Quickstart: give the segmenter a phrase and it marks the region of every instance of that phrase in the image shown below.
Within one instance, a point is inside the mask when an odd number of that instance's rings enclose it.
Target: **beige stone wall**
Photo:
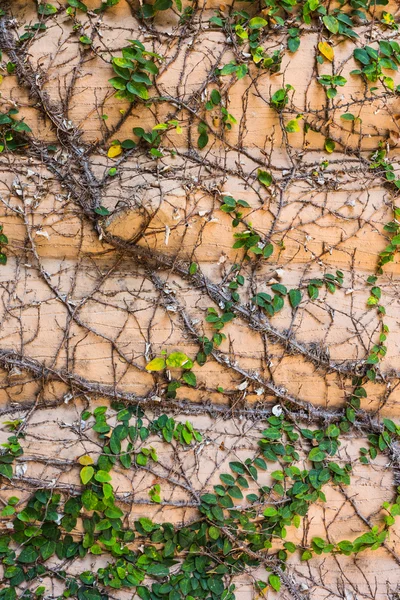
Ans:
[[[250,66],[250,76],[238,81],[229,77],[220,78],[222,94],[238,124],[226,133],[217,111],[204,115],[203,103],[216,83],[209,73],[241,55],[241,50],[226,42],[226,35],[206,24],[220,3],[209,2],[199,13],[204,25],[179,29],[177,15],[170,11],[159,13],[153,25],[143,26],[134,16],[135,2],[123,0],[100,17],[79,15],[88,32],[98,31],[92,50],[83,48],[64,13],[47,21],[48,30],[30,42],[28,60],[37,79],[24,87],[15,75],[5,75],[1,85],[0,112],[17,104],[36,141],[31,151],[0,155],[0,220],[10,241],[7,265],[0,268],[0,337],[1,363],[0,410],[3,420],[24,418],[25,450],[18,478],[2,486],[1,499],[17,493],[25,499],[37,480],[51,486],[78,482],[77,457],[98,447],[79,430],[80,413],[85,407],[105,404],[113,397],[143,398],[155,415],[168,410],[195,423],[207,441],[180,456],[179,461],[156,439],[161,463],[154,473],[115,473],[115,482],[121,499],[128,493],[131,520],[140,514],[177,523],[191,520],[195,512],[184,483],[199,492],[211,488],[233,457],[253,456],[264,420],[244,410],[264,405],[268,408],[290,396],[324,410],[340,407],[351,388],[351,373],[364,359],[379,335],[380,322],[374,310],[368,310],[366,278],[375,271],[378,254],[389,240],[382,226],[392,218],[393,197],[379,175],[368,168],[368,156],[383,139],[394,162],[397,156],[399,98],[379,86],[373,98],[360,79],[348,74],[355,66],[352,41],[336,43],[333,68],[349,80],[339,91],[339,107],[327,111],[324,91],[315,76],[330,72],[332,64],[317,65],[314,54],[322,32],[312,30],[302,36],[298,53],[285,53],[280,72],[273,75]],[[180,265],[195,261],[203,275],[224,294],[231,266],[243,256],[234,248],[230,217],[218,209],[224,192],[245,200],[252,206],[247,219],[275,244],[272,258],[245,268],[246,283],[241,293],[242,315],[226,326],[221,360],[194,367],[198,388],[181,387],[175,401],[165,400],[165,380],[144,370],[148,361],[162,350],[179,350],[194,358],[199,346],[181,322],[184,313],[201,336],[213,334],[205,319],[207,307],[218,307],[203,280],[184,277]],[[301,530],[291,532],[288,538],[307,543],[314,535],[351,540],[367,529],[367,522],[382,523],[381,502],[394,500],[394,483],[388,457],[380,456],[371,467],[358,463],[358,451],[367,441],[355,433],[343,439],[340,461],[354,460],[352,483],[347,490],[326,488],[327,503],[315,505]],[[313,599],[394,599],[400,586],[399,525],[395,526],[387,547],[352,558],[324,556],[306,564],[293,559],[292,572]],[[165,56],[153,95],[175,98],[180,101],[131,106],[114,98],[108,80],[113,75],[109,57],[117,55],[128,39],[140,39],[149,50]],[[390,334],[380,382],[367,385],[368,397],[362,407],[375,419],[386,416],[399,421],[399,260],[385,268],[382,284]],[[333,295],[324,291],[314,303],[306,295],[295,312],[288,305],[271,320],[259,315],[262,333],[248,326],[253,314],[250,298],[278,281],[289,287],[306,286],[307,280],[339,269],[344,272],[344,286]],[[150,130],[155,124],[176,118],[182,123],[183,133],[169,133],[163,143],[165,157],[155,161],[142,146],[121,160],[106,158],[111,140],[131,138],[133,126]],[[290,134],[288,146],[276,112],[269,105],[270,95],[284,83],[293,85],[296,93],[284,116],[285,122],[302,112],[315,131]],[[79,204],[90,201],[84,177],[86,163],[97,181],[100,201],[112,213],[95,226]],[[17,0],[5,7],[16,19],[11,36],[38,20],[32,0]],[[198,118],[207,119],[214,134],[205,150],[196,149]],[[162,508],[148,503],[148,489],[160,481],[166,503]],[[263,41],[271,51],[285,45],[285,34],[276,32]],[[56,169],[41,159],[47,144],[57,144]],[[266,190],[257,179],[258,167],[271,171],[275,183]],[[250,580],[244,576],[238,581],[237,598],[251,597]],[[371,42],[369,26],[359,24],[359,46]],[[336,152],[328,155],[323,148],[327,135],[336,141]],[[39,90],[50,109],[46,116],[31,89]],[[354,124],[339,119],[344,112],[352,112],[362,120]],[[204,414],[204,407],[216,404],[221,412]],[[69,143],[85,152],[80,162]],[[107,178],[108,169],[115,165],[119,174]],[[398,33],[385,31],[385,39],[395,39]],[[398,15],[396,1],[387,9]],[[235,9],[254,10],[243,2]],[[99,2],[89,0],[85,3],[94,9]],[[3,425],[2,439],[10,435]],[[130,244],[140,232],[138,245]]]

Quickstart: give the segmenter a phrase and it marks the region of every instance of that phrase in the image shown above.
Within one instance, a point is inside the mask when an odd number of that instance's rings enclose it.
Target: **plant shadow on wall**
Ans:
[[[398,8],[386,1],[343,0],[334,5],[316,0],[278,0],[214,7],[168,0],[137,4],[131,0],[36,2],[5,2],[0,11],[1,85],[0,139],[2,223],[0,227],[2,408],[5,437],[0,456],[1,498],[1,600],[56,598],[99,600],[137,596],[144,600],[233,600],[244,581],[251,584],[250,596],[307,600],[329,598],[395,599],[400,580],[373,570],[374,551],[397,572],[400,562],[396,518],[400,512],[399,425],[385,414],[399,381],[390,344],[396,345],[397,249],[400,245],[399,168],[393,158],[400,134],[395,109],[399,96]],[[354,491],[354,480],[382,477],[391,473],[378,509],[365,515]],[[326,519],[333,497],[357,521],[360,534],[331,529],[342,508]],[[291,377],[294,363],[325,383],[314,390],[294,389]],[[309,56],[303,83],[295,75],[305,55]],[[338,391],[332,404],[323,390],[328,381]],[[93,372],[90,360],[101,361],[102,369]],[[369,253],[373,260],[361,269],[362,257]],[[319,515],[318,536],[311,533]]]

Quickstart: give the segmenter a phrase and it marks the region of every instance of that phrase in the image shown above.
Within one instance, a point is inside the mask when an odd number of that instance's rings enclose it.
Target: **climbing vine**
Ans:
[[[358,583],[345,572],[378,552],[399,567],[397,520],[400,510],[399,424],[391,413],[399,380],[396,368],[398,250],[400,246],[399,167],[395,152],[400,138],[395,106],[399,97],[398,7],[387,0],[268,0],[215,6],[177,0],[33,1],[22,3],[5,2],[0,11],[0,167],[5,178],[1,188],[0,260],[2,296],[0,366],[4,373],[1,413],[5,440],[1,447],[0,600],[74,598],[81,600],[107,600],[129,594],[144,600],[235,600],[245,577],[255,596],[308,600],[328,597],[396,600],[400,591],[400,580]],[[352,490],[364,468],[365,479],[390,469],[391,479],[375,512],[365,517]],[[350,508],[362,531],[334,531],[327,519],[333,496]],[[294,384],[294,359],[336,390],[333,405],[320,385]],[[41,427],[49,437],[49,414],[57,414],[52,429],[66,433],[50,458],[40,453]],[[325,570],[325,559],[339,572],[333,584]],[[359,254],[370,255],[368,269],[361,269]],[[91,359],[103,365],[93,370]]]

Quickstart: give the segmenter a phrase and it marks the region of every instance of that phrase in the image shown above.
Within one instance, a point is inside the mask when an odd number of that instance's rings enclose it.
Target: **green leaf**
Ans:
[[[106,509],[105,513],[106,517],[110,518],[111,519],[115,519],[122,518],[124,515],[123,511],[118,507],[117,506],[113,506]]]
[[[395,433],[396,433],[396,427],[395,423],[392,420],[385,418],[384,417],[383,422],[387,430],[388,429],[390,432]]]
[[[264,19],[261,17],[253,17],[249,22],[249,28],[252,29],[259,29],[264,27],[268,25],[268,22]]]
[[[280,294],[285,295],[287,294],[287,289],[284,285],[277,283],[279,284],[274,284],[271,286],[271,290],[275,292]]]
[[[290,37],[287,42],[289,51],[293,53],[297,51],[300,46],[300,37],[296,36],[297,37]]]
[[[243,499],[243,495],[239,487],[235,485],[228,489],[228,493],[232,498],[239,499]]]
[[[220,537],[220,531],[217,527],[213,526],[212,526],[208,528],[208,533],[211,539],[216,540]]]
[[[43,560],[46,560],[51,557],[54,553],[56,549],[56,542],[52,540],[47,540],[40,548],[40,553],[42,557]]]
[[[264,510],[263,514],[264,516],[269,517],[273,517],[277,515],[278,514],[277,510],[273,507],[268,507]]]
[[[204,502],[211,505],[215,505],[217,503],[217,499],[215,495],[214,494],[206,493],[207,494],[203,494],[200,498],[201,502]]]
[[[101,483],[106,483],[110,481],[111,481],[111,476],[107,472],[103,470],[99,470],[95,475],[95,480]]]
[[[323,17],[323,22],[325,26],[331,33],[336,34],[338,33],[339,29],[339,24],[338,20],[334,17],[330,15],[327,15]]]
[[[13,126],[13,130],[19,132],[28,132],[28,133],[32,131],[30,127],[23,121],[17,121]]]
[[[232,471],[241,475],[245,474],[246,472],[245,466],[242,463],[238,462],[231,462],[230,461],[229,466]]]
[[[227,485],[234,485],[235,483],[235,479],[229,474],[221,474],[220,477],[221,481]]]
[[[279,576],[272,574],[270,574],[268,579],[269,583],[274,590],[278,592],[280,591],[281,586],[281,582]]]
[[[319,447],[316,447],[311,450],[308,456],[309,460],[316,462],[320,462],[324,460],[326,456],[325,452],[321,451]]]
[[[298,289],[293,289],[289,291],[289,300],[292,307],[292,308],[296,308],[300,303],[302,299],[302,294],[300,290]]]
[[[35,562],[39,555],[36,549],[31,546],[26,546],[22,551],[18,557],[18,562],[27,564]]]
[[[126,81],[121,77],[116,77],[108,80],[108,82],[115,88],[113,89],[121,90],[125,90],[126,88]]]
[[[263,170],[259,169],[258,170],[258,179],[265,187],[269,187],[272,183],[273,179],[271,174]]]
[[[138,586],[136,589],[136,591],[139,596],[142,600],[150,600],[151,597],[148,588],[143,586]]]
[[[98,499],[95,493],[91,490],[85,490],[85,491],[82,495],[82,503],[85,509],[90,511],[95,509],[97,505],[98,501]]]
[[[262,253],[264,258],[268,258],[273,254],[273,250],[274,250],[273,244],[269,243],[264,248]]]
[[[209,139],[207,134],[208,128],[207,124],[204,122],[200,122],[198,126],[198,132],[200,135],[198,139],[198,145],[199,149],[203,149],[208,143]]]
[[[209,138],[206,132],[202,132],[199,137],[198,140],[198,148],[201,149],[205,148],[207,145],[209,141]]]
[[[76,8],[78,8],[83,11],[87,13],[87,9],[86,5],[79,0],[68,0],[69,7],[70,6]]]
[[[236,75],[238,80],[242,79],[248,72],[248,68],[247,64],[244,63],[237,67],[236,71]]]
[[[12,479],[13,473],[12,466],[9,464],[0,464],[0,475],[1,475],[9,479]],[[1,253],[0,255],[0,260],[1,258]]]
[[[91,466],[86,466],[81,469],[80,475],[82,483],[85,485],[91,480],[95,472],[93,467]]]
[[[150,564],[150,565],[147,569],[147,574],[150,575],[158,577],[165,577],[169,575],[169,568],[161,564]]]
[[[0,125],[2,125],[9,124],[13,122],[11,118],[7,115],[3,114],[0,114]]]
[[[338,547],[341,551],[342,552],[346,554],[350,554],[353,550],[353,543],[349,541],[345,540],[341,541],[337,544]]]
[[[353,114],[349,113],[343,113],[340,118],[347,121],[355,121],[356,119],[356,118]]]
[[[328,138],[325,141],[324,147],[325,149],[328,153],[332,153],[335,149],[335,143],[332,139]]]
[[[222,580],[214,576],[209,579],[208,580],[208,587],[211,592],[215,595],[219,597],[221,596],[221,595],[224,591],[224,584]]]
[[[159,11],[163,11],[168,9],[171,8],[172,4],[172,0],[156,0],[156,1],[153,6],[153,7],[156,12]]]
[[[149,99],[149,93],[147,88],[145,84],[139,82],[135,82],[129,81],[126,86],[127,90],[132,94],[137,96],[145,100]]]
[[[3,510],[0,512],[1,516],[10,516],[14,514],[16,512],[14,507],[10,506],[5,506]]]
[[[103,216],[107,216],[111,213],[110,212],[107,208],[103,206],[98,206],[100,207],[96,207],[94,210],[95,213],[100,215]]]
[[[371,58],[366,50],[364,49],[356,48],[358,49],[355,49],[353,54],[355,59],[362,63],[362,64],[367,65],[371,62]]]
[[[213,89],[211,93],[210,98],[213,104],[215,105],[219,105],[221,101],[221,97],[220,93],[217,89]]]
[[[292,553],[296,551],[296,545],[292,542],[285,542],[284,545],[285,549]]]
[[[197,382],[196,376],[193,372],[189,371],[183,373],[182,378],[189,386],[194,387],[196,386]]]
[[[38,6],[38,14],[47,16],[49,15],[56,14],[58,9],[51,4],[47,3],[43,3]]]
[[[181,352],[174,352],[170,354],[166,360],[166,365],[171,368],[192,368],[187,365],[192,362],[188,357],[187,355]]]

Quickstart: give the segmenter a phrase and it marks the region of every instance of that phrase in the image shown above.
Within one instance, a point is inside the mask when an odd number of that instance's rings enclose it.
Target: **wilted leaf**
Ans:
[[[318,47],[318,48],[322,55],[330,61],[332,61],[334,57],[334,51],[332,47],[326,42],[319,42]]]
[[[85,456],[81,456],[78,460],[79,464],[86,466],[92,465],[94,462],[92,458],[88,455],[83,455]]]
[[[155,358],[146,365],[146,370],[151,371],[160,371],[164,369],[166,365],[165,360],[164,358]]]
[[[111,146],[110,145],[109,151],[108,149],[107,156],[110,158],[114,158],[118,156],[122,153],[122,147],[120,144],[116,144]]]

